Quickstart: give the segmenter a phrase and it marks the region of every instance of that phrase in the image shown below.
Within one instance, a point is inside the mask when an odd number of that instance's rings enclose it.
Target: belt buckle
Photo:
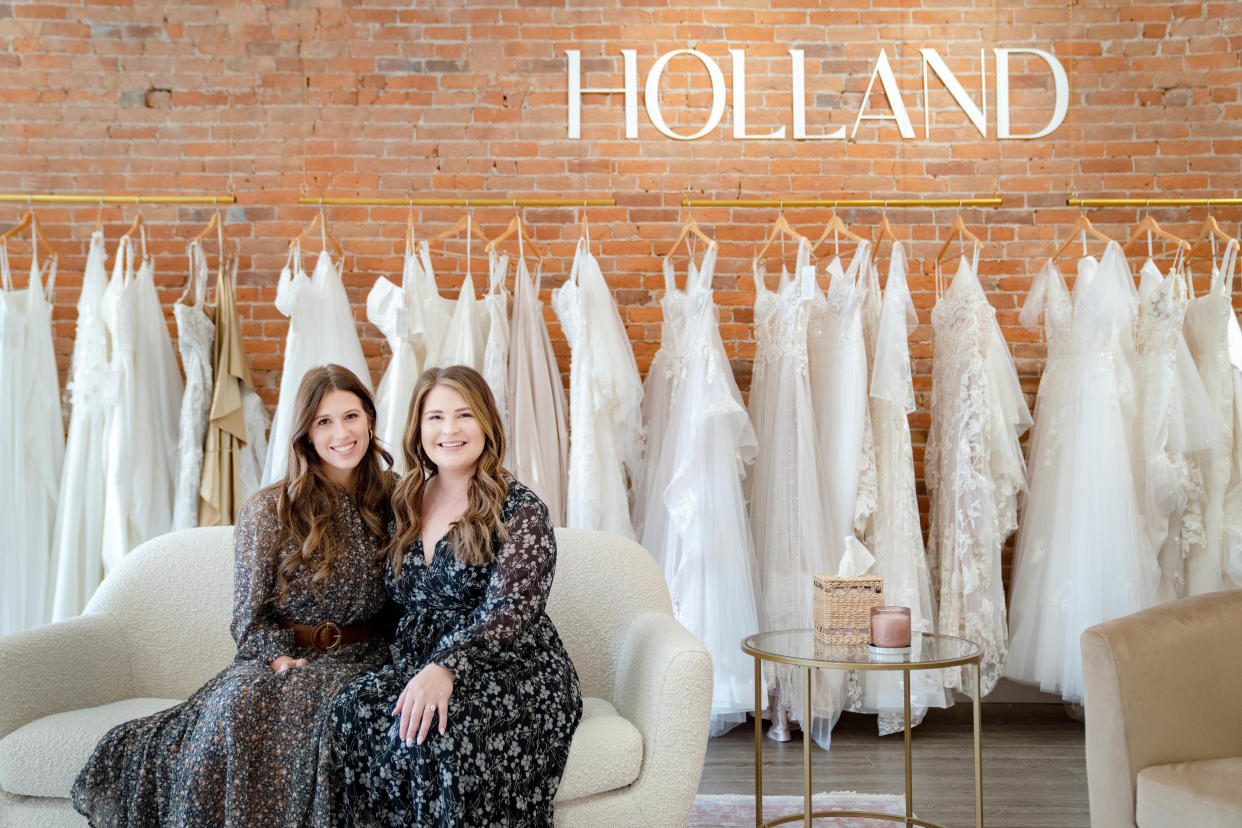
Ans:
[[[338,647],[342,639],[342,630],[338,624],[328,621],[317,624],[311,631],[311,646],[316,650],[322,653],[326,653]]]

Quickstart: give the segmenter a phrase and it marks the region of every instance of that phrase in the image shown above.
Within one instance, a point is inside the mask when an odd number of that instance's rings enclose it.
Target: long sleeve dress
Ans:
[[[510,539],[493,538],[494,561],[480,567],[457,560],[447,536],[438,542],[430,565],[426,565],[421,540],[408,547],[399,577],[387,576],[388,588],[404,610],[392,647],[394,663],[355,681],[338,696],[324,743],[321,773],[343,776],[344,786],[324,786],[324,790],[341,796],[315,804],[316,825],[459,826],[552,826],[554,799],[582,709],[578,676],[545,607],[555,568],[555,539],[547,508],[525,485],[511,480],[501,514]],[[446,667],[454,676],[446,733],[440,734],[436,722],[422,744],[407,745],[398,735],[399,719],[391,714],[397,698],[409,680],[430,662]]]
[[[331,621],[343,626],[373,621],[388,605],[376,546],[351,498],[342,492],[331,529],[343,543],[334,576],[315,589],[306,577],[293,579],[284,598],[273,601],[277,570],[287,547],[277,546],[277,489],[270,487],[254,495],[243,509],[234,534],[236,546],[233,633],[239,649],[233,662],[180,705],[116,726],[100,741],[72,788],[72,804],[96,826],[294,826],[306,823],[317,785],[331,782],[318,773],[318,733],[326,724],[334,695],[357,676],[385,662],[389,637],[379,634],[363,642],[324,653],[294,644],[292,631],[279,627],[280,618],[303,625]],[[308,659],[310,664],[276,673],[267,663],[281,655]]]

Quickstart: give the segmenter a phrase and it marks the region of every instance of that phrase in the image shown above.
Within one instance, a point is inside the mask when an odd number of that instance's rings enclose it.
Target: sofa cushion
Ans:
[[[643,754],[642,736],[635,726],[619,715],[611,703],[599,698],[584,697],[582,718],[572,739],[567,763],[555,801],[564,802],[614,790],[632,784],[638,777],[641,769]]]
[[[134,698],[100,706],[53,714],[31,722],[0,739],[0,787],[12,794],[42,797],[68,797],[74,781],[99,740],[113,727],[125,721],[146,716],[180,703],[178,699]]]
[[[1137,776],[1136,822],[1139,828],[1181,828],[1192,825],[1198,828],[1234,828],[1242,824],[1242,757],[1195,761],[1146,767]]]

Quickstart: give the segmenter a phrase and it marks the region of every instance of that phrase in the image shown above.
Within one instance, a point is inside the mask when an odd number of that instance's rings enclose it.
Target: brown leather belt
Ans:
[[[297,645],[312,648],[322,653],[329,652],[339,647],[352,645],[367,640],[370,634],[370,629],[366,623],[342,626],[331,622],[324,622],[314,625],[296,624],[285,619],[280,619],[279,624],[282,628],[291,630],[294,635],[294,640]]]

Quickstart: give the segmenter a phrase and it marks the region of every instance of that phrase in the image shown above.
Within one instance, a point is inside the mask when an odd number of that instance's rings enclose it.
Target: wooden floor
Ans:
[[[1083,725],[1069,718],[1060,705],[1028,704],[984,704],[982,732],[984,801],[984,824],[990,828],[1089,828]],[[953,828],[974,825],[971,707],[968,702],[946,710],[932,709],[912,734],[915,814]],[[879,738],[874,718],[846,713],[834,730],[830,752],[812,745],[814,791],[849,790],[872,793],[904,793],[904,763],[901,733]],[[709,742],[699,793],[709,794],[736,793],[753,794],[754,766],[753,721]],[[791,741],[782,743],[763,737],[764,794],[802,794],[802,741],[796,730]]]

